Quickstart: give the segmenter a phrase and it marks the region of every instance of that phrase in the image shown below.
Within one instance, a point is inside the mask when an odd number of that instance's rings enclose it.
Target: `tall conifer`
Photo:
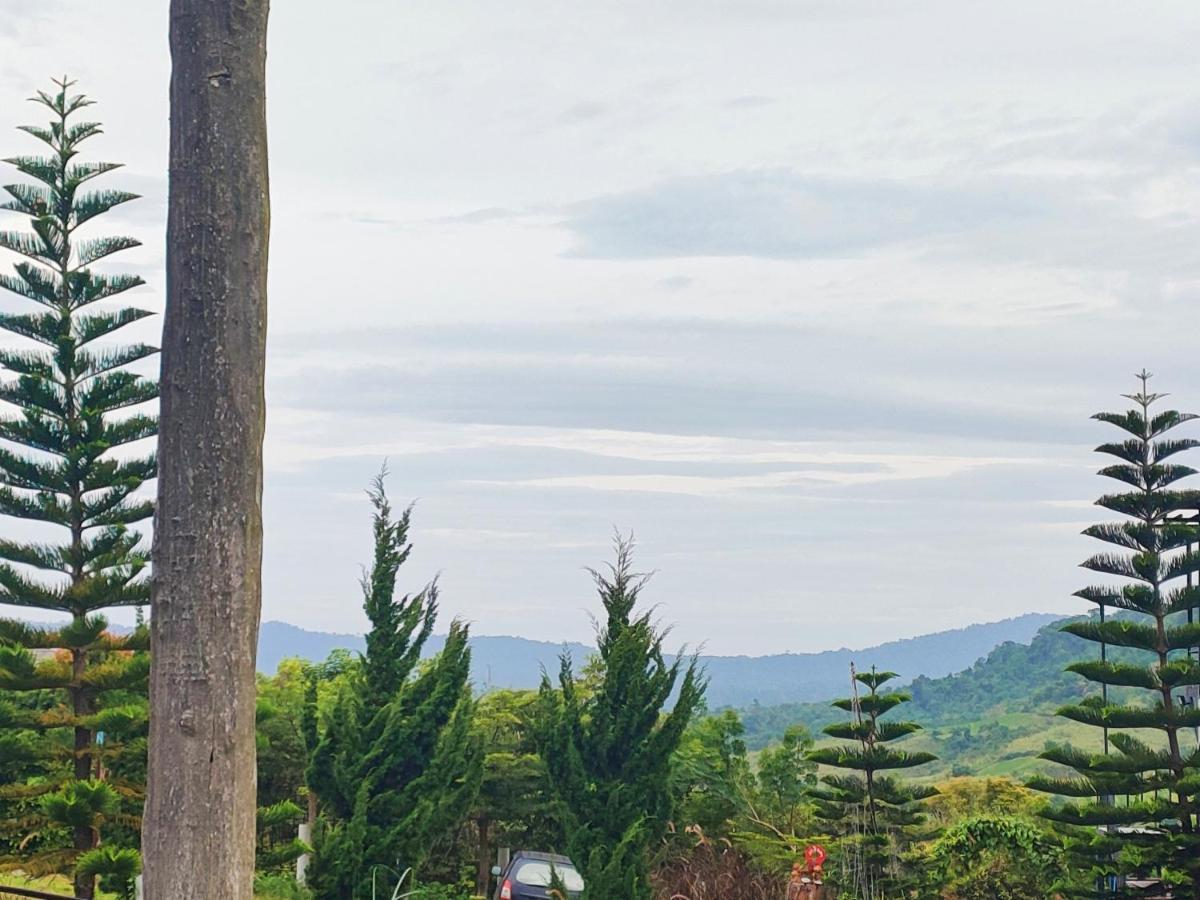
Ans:
[[[419,871],[435,843],[465,819],[477,795],[482,775],[482,750],[471,730],[474,705],[469,688],[470,654],[467,627],[452,622],[442,652],[424,663],[420,655],[435,625],[438,609],[436,583],[413,595],[395,598],[397,573],[411,551],[407,536],[411,510],[395,517],[385,491],[382,473],[373,486],[375,554],[372,569],[363,577],[364,608],[372,624],[361,664],[346,680],[327,719],[310,764],[308,782],[325,810],[310,885],[323,900],[355,900],[370,897],[373,876],[381,886],[391,873],[392,884],[407,867]]]
[[[685,730],[703,704],[704,684],[695,659],[680,657],[668,662],[663,649],[664,633],[654,626],[651,610],[637,610],[646,578],[632,571],[632,543],[619,538],[615,561],[606,572],[592,572],[606,614],[598,633],[599,681],[594,691],[580,692],[568,657],[563,659],[557,691],[545,677],[541,689],[544,712],[539,744],[560,803],[569,853],[585,878],[586,896],[592,900],[649,900],[648,851],[664,834],[672,816],[670,765]],[[665,710],[674,694],[674,708]]]
[[[157,398],[157,383],[129,368],[158,351],[145,343],[115,344],[112,334],[152,313],[139,308],[98,305],[144,283],[137,275],[102,273],[95,266],[114,254],[140,245],[133,237],[86,237],[82,228],[98,216],[138,196],[121,190],[91,189],[91,181],[118,168],[118,164],[80,161],[81,144],[101,132],[101,125],[78,116],[92,101],[71,91],[73,83],[64,79],[32,99],[51,113],[49,125],[21,128],[49,149],[42,155],[7,159],[28,180],[4,186],[10,198],[1,208],[28,218],[29,231],[0,231],[0,246],[18,257],[14,274],[0,274],[0,287],[19,298],[21,310],[0,312],[0,327],[25,343],[0,350],[0,364],[12,377],[0,384],[0,400],[16,410],[0,420],[0,515],[40,524],[41,540],[0,539],[0,603],[23,608],[26,614],[65,613],[71,620],[61,627],[35,628],[14,620],[0,620],[0,691],[41,692],[45,704],[0,703],[0,726],[44,736],[37,748],[52,755],[35,784],[0,786],[0,796],[23,801],[31,814],[20,824],[30,832],[21,868],[75,871],[75,894],[88,898],[111,850],[96,852],[105,823],[121,823],[133,842],[142,793],[148,638],[143,627],[122,638],[110,633],[101,609],[144,604],[148,595],[141,535],[130,526],[151,516],[153,504],[138,491],[155,473],[155,454],[129,446],[156,436],[156,417],[137,408]],[[55,830],[71,833],[69,846],[58,845]]]
[[[1119,460],[1098,473],[1121,483],[1126,489],[1102,496],[1096,504],[1125,518],[1087,528],[1084,533],[1115,548],[1089,557],[1082,566],[1112,580],[1080,590],[1075,595],[1119,615],[1067,624],[1063,630],[1100,645],[1122,648],[1120,657],[1080,661],[1067,668],[1106,689],[1103,693],[1059,710],[1059,715],[1102,730],[1115,753],[1057,747],[1042,754],[1042,758],[1074,769],[1074,778],[1036,777],[1030,786],[1072,799],[1064,805],[1050,807],[1046,815],[1072,830],[1076,868],[1083,876],[1073,888],[1077,896],[1136,896],[1135,888],[1123,886],[1126,875],[1162,876],[1176,884],[1177,895],[1200,899],[1200,757],[1192,730],[1200,725],[1200,710],[1186,695],[1200,683],[1200,666],[1192,650],[1200,644],[1200,625],[1193,620],[1200,594],[1193,580],[1200,566],[1196,512],[1200,506],[1200,492],[1173,486],[1197,471],[1174,461],[1178,454],[1200,446],[1197,440],[1168,436],[1176,427],[1197,417],[1173,410],[1151,411],[1164,396],[1148,391],[1149,373],[1141,372],[1130,410],[1093,416],[1123,432],[1120,440],[1100,445],[1096,451]]]
[[[872,671],[868,673],[854,673],[854,697],[834,701],[833,705],[852,714],[852,721],[828,726],[823,730],[828,736],[853,742],[820,748],[808,754],[812,762],[850,772],[822,776],[823,787],[815,792],[818,816],[830,822],[841,837],[849,889],[861,900],[898,896],[905,879],[899,858],[912,836],[909,830],[925,821],[918,803],[937,793],[935,788],[905,784],[891,773],[933,762],[937,757],[927,752],[898,750],[887,745],[920,729],[918,723],[903,721],[880,721],[885,714],[911,699],[907,693],[896,691],[879,692],[897,673]],[[860,696],[858,686],[867,690]]]

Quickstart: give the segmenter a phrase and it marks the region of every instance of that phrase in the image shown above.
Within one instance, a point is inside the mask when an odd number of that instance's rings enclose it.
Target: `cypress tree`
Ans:
[[[143,604],[149,596],[140,534],[129,527],[151,515],[153,504],[138,491],[156,473],[154,452],[137,452],[128,446],[156,436],[155,416],[132,410],[157,398],[157,384],[129,368],[158,351],[147,344],[113,345],[110,335],[152,313],[133,307],[105,308],[95,306],[144,283],[138,276],[100,273],[94,265],[140,243],[131,237],[83,237],[80,230],[98,216],[137,197],[122,190],[90,190],[91,181],[118,168],[118,164],[78,160],[82,143],[101,132],[100,124],[77,117],[91,102],[64,79],[32,99],[51,112],[50,124],[21,129],[47,146],[48,154],[7,159],[28,181],[4,186],[10,198],[1,208],[27,217],[30,231],[0,231],[0,246],[20,257],[13,274],[0,274],[0,287],[30,304],[29,311],[0,313],[0,327],[33,345],[0,349],[0,365],[14,377],[0,384],[0,399],[17,411],[0,420],[0,514],[50,527],[62,537],[40,541],[0,540],[0,603],[23,608],[27,613],[64,612],[71,620],[61,627],[35,628],[14,620],[0,620],[0,687],[10,698],[0,702],[0,727],[33,735],[19,745],[41,759],[41,777],[30,784],[4,785],[0,795],[23,804],[29,816],[16,824],[32,834],[19,865],[28,871],[75,871],[75,894],[89,899],[107,858],[126,872],[130,860],[98,849],[102,827],[123,822],[128,842],[136,842],[136,814],[143,794],[148,636],[143,627],[124,637],[109,633],[102,609]],[[30,703],[11,699],[27,691],[39,699]],[[65,848],[56,838],[62,831],[70,835]]]
[[[898,858],[909,842],[912,828],[925,820],[918,803],[938,792],[932,787],[907,785],[889,773],[922,765],[937,759],[932,753],[898,750],[886,745],[921,729],[917,722],[880,720],[886,713],[912,698],[906,693],[892,690],[881,694],[878,689],[897,676],[892,672],[876,672],[873,667],[870,673],[853,673],[854,697],[834,701],[834,706],[853,714],[850,722],[832,724],[823,729],[826,735],[854,743],[818,748],[808,755],[812,762],[846,771],[850,774],[830,774],[822,777],[823,786],[815,791],[817,816],[832,823],[843,838],[844,869],[855,896],[867,900],[895,895],[905,882]],[[859,696],[859,684],[868,690]]]
[[[362,581],[364,608],[372,624],[360,666],[346,677],[311,758],[308,781],[324,809],[310,884],[318,897],[341,900],[371,896],[372,877],[395,882],[406,868],[419,871],[436,841],[450,833],[467,815],[477,795],[482,775],[482,750],[471,730],[474,705],[469,688],[470,653],[466,626],[453,622],[442,651],[424,663],[420,655],[435,625],[439,605],[436,582],[415,594],[395,598],[397,572],[409,555],[408,532],[411,508],[394,517],[380,474],[369,495],[374,508],[375,563]]]
[[[568,852],[586,881],[586,896],[595,900],[649,900],[648,849],[663,837],[672,816],[671,763],[686,728],[703,705],[704,685],[695,658],[667,661],[663,651],[664,633],[655,627],[649,611],[635,611],[647,578],[632,571],[632,542],[617,538],[615,562],[604,573],[592,571],[606,615],[598,631],[599,680],[593,691],[580,691],[568,656],[563,658],[557,691],[545,677],[540,691],[543,705],[538,743],[558,799],[565,828]],[[663,712],[674,694],[676,700],[670,712]]]
[[[1168,436],[1176,427],[1197,417],[1173,410],[1151,411],[1162,396],[1148,390],[1149,373],[1139,373],[1140,389],[1126,396],[1135,406],[1123,413],[1102,412],[1093,417],[1124,432],[1120,440],[1100,445],[1096,450],[1119,461],[1098,472],[1128,488],[1100,498],[1096,504],[1125,518],[1087,528],[1084,533],[1115,548],[1088,558],[1082,566],[1115,580],[1083,588],[1075,595],[1119,615],[1067,624],[1063,630],[1100,645],[1121,648],[1121,657],[1079,661],[1067,669],[1104,688],[1103,693],[1059,710],[1061,716],[1103,730],[1105,752],[1097,753],[1064,746],[1045,751],[1042,758],[1075,770],[1070,778],[1034,778],[1030,786],[1071,799],[1050,809],[1045,814],[1067,828],[1082,881],[1072,887],[1076,896],[1135,896],[1136,890],[1121,886],[1125,875],[1160,875],[1176,885],[1176,896],[1200,897],[1200,752],[1189,732],[1200,725],[1200,709],[1185,700],[1188,689],[1200,683],[1200,666],[1191,650],[1200,644],[1200,626],[1194,622],[1194,609],[1200,602],[1193,575],[1200,569],[1200,555],[1192,547],[1200,540],[1194,515],[1200,504],[1199,492],[1172,487],[1197,471],[1172,460],[1180,453],[1200,446],[1196,440]],[[1142,740],[1132,732],[1149,732],[1158,737]]]

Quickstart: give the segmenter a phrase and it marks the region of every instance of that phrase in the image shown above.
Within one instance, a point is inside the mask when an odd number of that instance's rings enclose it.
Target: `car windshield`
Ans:
[[[541,861],[530,861],[520,865],[515,876],[517,881],[527,886],[550,887],[552,879],[552,866],[565,886],[570,891],[583,891],[584,883],[578,872],[568,864],[553,864]]]

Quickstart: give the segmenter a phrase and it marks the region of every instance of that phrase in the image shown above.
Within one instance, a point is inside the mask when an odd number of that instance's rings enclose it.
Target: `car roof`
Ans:
[[[563,855],[537,851],[519,850],[513,853],[512,858],[513,862],[522,859],[550,862],[569,865],[574,868],[574,864],[569,857]]]

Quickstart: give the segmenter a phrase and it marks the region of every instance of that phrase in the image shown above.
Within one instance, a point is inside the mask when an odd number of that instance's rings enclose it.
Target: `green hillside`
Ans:
[[[939,678],[916,677],[909,689],[913,696],[909,717],[921,723],[924,730],[904,740],[905,749],[927,750],[938,755],[939,761],[918,771],[922,777],[934,779],[955,774],[1025,776],[1046,766],[1034,758],[1047,744],[1068,742],[1083,747],[1099,742],[1096,730],[1054,716],[1057,707],[1087,695],[1092,689],[1082,677],[1063,671],[1069,663],[1094,653],[1094,648],[1079,638],[1060,632],[1064,620],[1043,627],[1029,644],[1005,643],[961,673]],[[816,735],[824,725],[844,718],[845,714],[826,703],[802,703],[768,706],[754,705],[740,710],[747,730],[747,745],[758,750],[776,740],[790,724],[803,723]]]

